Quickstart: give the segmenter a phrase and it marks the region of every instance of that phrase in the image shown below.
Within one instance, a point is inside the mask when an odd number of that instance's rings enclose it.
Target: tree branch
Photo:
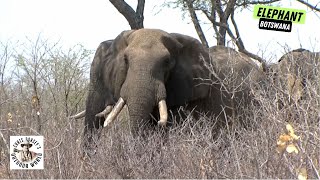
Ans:
[[[302,0],[296,0],[299,2],[314,10],[318,12],[320,12],[320,9],[316,7],[318,6],[316,5],[314,6],[309,3]]]
[[[210,15],[209,12],[205,10],[202,10],[202,11],[206,16],[211,23],[212,21],[214,32],[215,30],[215,34],[218,34],[218,30],[216,25],[214,24],[218,23],[216,21],[216,16],[211,14],[213,13],[212,11]],[[220,25],[221,24],[217,25],[220,26]]]
[[[216,22],[216,16],[217,12],[216,7],[216,0],[211,0],[211,16],[209,17],[207,16],[210,21],[212,22]],[[220,34],[219,33],[217,26],[213,25],[213,29],[214,29],[216,35]],[[217,40],[217,37],[216,38]]]
[[[192,2],[190,0],[186,0],[187,5],[188,9],[189,12],[193,23],[199,37],[202,43],[205,47],[209,47],[208,43],[203,32],[196,14],[194,9],[193,6]]]
[[[231,16],[231,20],[236,32],[236,36],[238,37],[235,37],[233,33],[229,27],[227,29],[226,27],[228,35],[234,40],[236,45],[237,45],[238,49],[238,51],[243,53],[254,59],[258,60],[262,65],[263,72],[264,71],[266,71],[266,65],[265,60],[264,60],[260,57],[259,56],[252,53],[246,50],[243,42],[240,36],[239,29],[238,31],[237,25],[234,18],[234,12],[232,12]]]
[[[145,0],[138,0],[137,12],[133,11],[135,10],[123,0],[109,0],[118,11],[125,17],[129,24],[132,30],[133,29],[138,29],[143,28],[143,12],[144,8]],[[144,7],[141,7],[142,6]]]
[[[263,72],[264,71],[266,71],[266,65],[265,60],[264,60],[260,57],[259,56],[254,54],[250,52],[245,49],[241,49],[238,47],[241,47],[240,43],[233,34],[231,30],[229,29],[231,28],[227,28],[227,32],[230,37],[234,40],[238,48],[239,52],[241,52],[245,54],[254,59],[258,60],[262,65]]]
[[[274,0],[262,1],[258,0],[256,1],[252,1],[246,2],[248,1],[243,1],[243,3],[236,3],[237,6],[245,6],[249,5],[262,4],[270,4],[275,2],[279,2],[281,0]]]
[[[223,12],[221,0],[216,0],[215,3],[215,8],[219,16],[222,17],[223,16]]]
[[[240,36],[240,33],[235,20],[234,17],[234,12],[232,12],[231,17],[231,21],[234,27],[236,34],[236,39],[234,40],[238,41],[239,44],[238,45],[239,51],[245,49],[244,43],[243,42]]]
[[[224,18],[227,19],[228,19],[228,18],[233,11],[234,13],[234,11],[236,0],[229,0],[227,4],[227,6],[224,13]]]
[[[138,0],[138,2],[136,10],[136,14],[143,15],[144,12],[145,0]]]
[[[136,20],[138,20],[138,22],[137,22],[140,27],[142,28],[144,27],[143,23],[144,19],[144,12],[145,0],[138,0],[138,2],[136,10]]]

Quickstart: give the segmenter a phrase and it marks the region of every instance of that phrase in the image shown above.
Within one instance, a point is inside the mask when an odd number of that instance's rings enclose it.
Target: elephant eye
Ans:
[[[170,58],[166,58],[163,63],[164,65],[164,67],[171,69],[174,65],[174,59],[173,59],[169,57]]]
[[[165,66],[168,66],[170,63],[170,58],[165,58],[164,63]]]
[[[128,57],[125,53],[124,58],[125,64],[129,65],[128,64]]]

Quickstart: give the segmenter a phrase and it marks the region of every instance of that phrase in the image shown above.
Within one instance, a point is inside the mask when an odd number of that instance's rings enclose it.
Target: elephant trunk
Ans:
[[[113,109],[111,111],[111,107],[109,106],[107,106],[105,110],[97,114],[96,117],[105,117],[104,127],[105,127],[109,126],[120,112],[125,104],[124,100],[120,97],[117,103]],[[168,118],[168,112],[166,102],[165,100],[160,100],[158,106],[160,116],[160,120],[158,122],[159,125],[162,126],[166,126],[166,125]],[[132,113],[133,114],[132,117],[134,119],[144,119],[142,115],[141,117],[141,114],[136,115]],[[137,106],[140,107],[141,105]]]
[[[165,87],[163,81],[157,80],[149,78],[153,76],[145,77],[146,73],[142,73],[137,79],[128,77],[137,77],[138,76],[128,76],[127,82],[123,85],[121,95],[125,100],[128,107],[131,125],[133,133],[139,132],[140,127],[144,125],[150,117],[150,115],[153,111],[155,107],[159,108],[160,119],[158,122],[159,125],[165,126],[167,122],[168,115],[167,114],[167,108],[165,100],[166,98],[166,92]]]
[[[133,92],[137,92],[141,91],[141,93],[133,94],[131,94],[127,101],[128,108],[130,119],[132,129],[133,133],[135,133],[139,131],[140,127],[144,125],[149,118],[149,115],[152,111],[156,103],[154,91],[144,87],[138,87],[138,89],[133,91]]]

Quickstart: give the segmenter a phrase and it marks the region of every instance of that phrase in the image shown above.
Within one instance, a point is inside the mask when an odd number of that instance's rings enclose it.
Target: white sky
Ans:
[[[82,44],[89,49],[95,49],[103,40],[114,39],[121,31],[131,29],[126,20],[112,5],[108,0],[0,0],[0,41],[4,42],[8,41],[25,40],[25,37],[36,38],[41,32],[41,37],[50,39],[53,43],[59,39],[66,46],[71,46],[78,43]],[[291,33],[261,30],[258,27],[258,20],[253,18],[253,13],[249,10],[245,10],[237,14],[236,18],[242,38],[248,50],[269,59],[273,53],[279,58],[284,51],[283,46],[287,46],[293,49],[301,47],[311,50],[320,51],[320,15],[311,11],[304,6],[292,0],[283,0],[281,3],[283,7],[307,10],[306,23],[301,25],[299,24],[293,24]],[[175,32],[189,35],[198,38],[193,26],[187,15],[185,19],[182,18],[182,13],[177,9],[162,8],[161,5],[165,0],[146,0],[144,27],[149,28],[157,28],[162,29],[168,32]],[[213,34],[213,29],[207,25],[203,27],[210,45],[215,45]],[[130,4],[135,6],[137,0],[125,0]],[[309,1],[311,3],[316,5],[317,0]]]

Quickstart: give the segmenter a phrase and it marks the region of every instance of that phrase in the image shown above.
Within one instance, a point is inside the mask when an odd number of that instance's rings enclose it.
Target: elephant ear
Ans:
[[[124,31],[117,36],[114,40],[114,43],[112,45],[111,49],[110,49],[113,54],[117,56],[120,54],[118,53],[122,53],[124,49],[128,46],[128,39],[130,35],[135,31],[133,30],[126,30],[128,31]]]
[[[124,31],[116,37],[112,44],[113,45],[109,48],[108,57],[109,58],[105,58],[110,62],[106,62],[110,65],[108,65],[109,71],[108,71],[110,74],[104,76],[110,77],[114,77],[114,81],[111,81],[107,83],[112,92],[113,95],[117,100],[120,96],[120,90],[122,85],[125,80],[127,71],[127,65],[125,61],[125,57],[124,52],[128,45],[128,40],[130,36],[134,31],[135,30],[127,30],[129,31]]]
[[[188,102],[199,99],[204,98],[208,95],[209,90],[209,86],[205,85],[204,79],[208,80],[210,74],[204,64],[210,61],[208,50],[196,39],[182,34],[172,33],[171,37],[181,45],[176,51],[170,52],[173,59],[175,59],[175,65],[170,72],[168,80],[166,84],[167,94],[167,102],[169,106],[178,106],[183,105]]]

